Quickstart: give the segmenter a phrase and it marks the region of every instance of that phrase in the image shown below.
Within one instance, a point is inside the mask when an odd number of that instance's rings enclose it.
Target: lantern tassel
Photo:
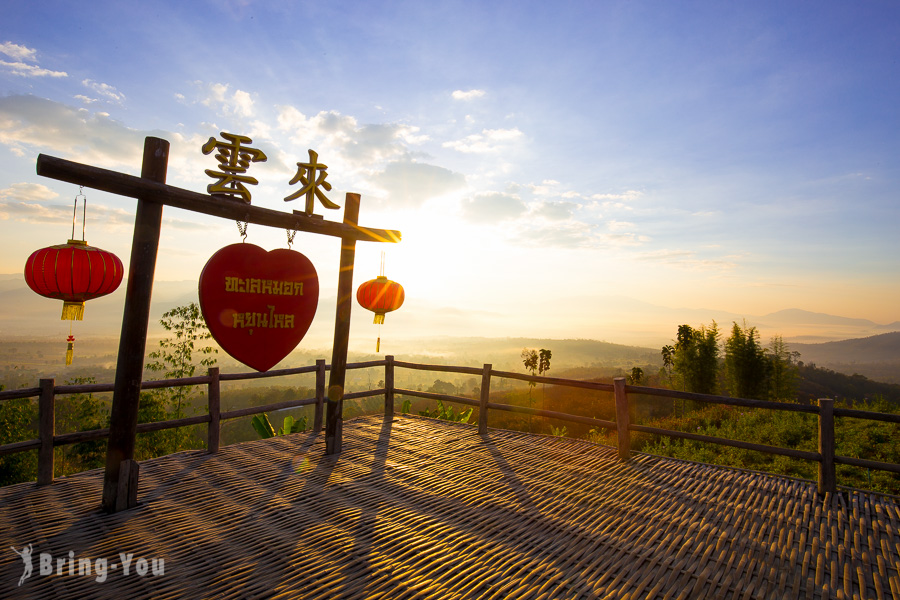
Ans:
[[[376,353],[379,353],[380,351],[380,337],[377,338],[376,347]]]
[[[376,313],[374,319],[373,324],[377,324],[380,325],[384,323],[385,315],[386,314],[380,313]]]
[[[71,365],[73,357],[74,351],[74,343],[75,339],[73,335],[69,334],[67,341],[67,348],[65,362],[66,366]]]
[[[74,302],[64,301],[61,318],[61,320],[83,320],[84,310],[84,302]]]

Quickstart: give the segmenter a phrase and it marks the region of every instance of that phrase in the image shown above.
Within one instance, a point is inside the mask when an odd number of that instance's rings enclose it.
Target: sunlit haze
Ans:
[[[673,336],[677,325],[661,309],[688,309],[696,326],[722,314],[753,317],[793,308],[889,324],[900,320],[900,77],[900,6],[893,2],[424,2],[73,2],[6,1],[0,38],[0,220],[0,273],[19,273],[32,250],[69,239],[75,186],[35,175],[39,153],[138,175],[146,135],[171,141],[168,184],[205,193],[216,159],[201,152],[202,143],[224,131],[250,136],[270,160],[251,165],[253,205],[280,210],[302,209],[302,200],[285,203],[297,165],[313,148],[328,167],[329,197],[343,206],[345,192],[361,193],[360,225],[403,231],[400,245],[358,243],[354,284],[376,277],[384,250],[387,276],[405,285],[407,304],[387,318],[381,334],[401,337],[458,336],[578,337],[650,344]],[[206,261],[218,248],[241,240],[235,223],[166,207],[156,281],[196,281]],[[129,260],[135,201],[88,189],[87,241]],[[321,304],[310,335],[326,340],[333,326],[340,241],[300,232],[292,246],[313,260],[322,282]],[[287,246],[285,231],[251,225],[247,241],[269,249]],[[376,335],[370,314],[354,307],[353,344],[367,343]],[[48,322],[57,317],[58,306],[47,300]],[[318,208],[331,221],[342,214]]]

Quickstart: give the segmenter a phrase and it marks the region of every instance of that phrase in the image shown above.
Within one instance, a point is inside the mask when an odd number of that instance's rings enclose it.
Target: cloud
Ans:
[[[518,195],[495,192],[479,193],[462,203],[462,214],[464,219],[473,223],[493,223],[510,219],[514,219],[523,215],[528,208]]]
[[[421,134],[418,127],[400,123],[393,123],[360,125],[355,118],[343,115],[335,111],[322,111],[309,118],[293,106],[280,106],[277,118],[279,130],[289,132],[293,140],[308,146],[323,146],[321,153],[328,152],[340,153],[352,169],[370,169],[382,167],[387,161],[409,158],[409,146],[418,145],[429,139],[427,135]]]
[[[100,83],[89,79],[82,80],[82,85],[90,89],[102,97],[110,101],[120,104],[125,100],[125,95],[117,91],[115,87],[104,83]]]
[[[7,41],[0,44],[0,53],[12,58],[14,62],[0,60],[0,66],[10,70],[14,76],[31,77],[66,77],[69,75],[65,72],[45,69],[33,64],[29,64],[23,61],[35,62],[36,58],[36,50]]]
[[[7,42],[0,43],[0,52],[16,60],[22,60],[34,62],[36,57],[36,50],[7,41]]]
[[[519,141],[525,135],[517,128],[511,129],[485,129],[479,134],[472,134],[460,140],[444,142],[443,146],[465,153],[487,153],[499,151],[504,147]]]
[[[86,109],[76,109],[66,105],[34,96],[11,95],[0,97],[0,143],[10,147],[12,152],[32,153],[34,146],[41,151],[48,151],[62,157],[77,156],[79,162],[105,167],[127,165],[131,168],[141,164],[144,137],[155,133],[132,130],[113,120],[103,113],[91,113]]]
[[[251,94],[239,89],[230,94],[230,85],[219,83],[207,83],[200,81],[194,81],[195,85],[199,86],[203,97],[199,100],[200,104],[217,110],[227,116],[251,117],[254,115],[253,100]]]
[[[473,89],[467,91],[457,90],[452,93],[452,98],[455,100],[467,101],[482,97],[486,94],[484,90]]]
[[[59,197],[57,193],[42,184],[28,183],[16,183],[0,191],[0,219],[39,224],[72,223],[72,205],[48,203]],[[88,219],[101,222],[106,226],[133,223],[134,215],[121,209],[113,209],[99,204],[89,204],[87,211]]]
[[[462,188],[465,184],[465,177],[460,174],[438,166],[402,160],[390,162],[383,171],[376,173],[373,177],[374,182],[387,194],[389,203],[393,206],[421,206],[425,201]]]
[[[535,216],[550,220],[564,220],[572,217],[578,205],[570,202],[541,202],[532,210]]]
[[[25,77],[67,77],[68,73],[61,71],[54,71],[42,68],[35,65],[31,65],[21,62],[9,62],[0,60],[0,66],[4,67],[10,70],[13,75]]]

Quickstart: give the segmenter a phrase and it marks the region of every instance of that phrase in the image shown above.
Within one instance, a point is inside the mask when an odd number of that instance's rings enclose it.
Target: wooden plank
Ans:
[[[823,496],[829,492],[833,494],[837,491],[836,484],[834,418],[833,414],[834,406],[834,400],[822,398],[818,400],[819,408],[819,424],[818,449],[821,456],[818,473],[818,495]]]
[[[616,425],[618,437],[618,453],[620,461],[625,462],[630,460],[631,447],[629,426],[630,422],[629,414],[628,399],[625,387],[625,377],[614,378],[614,388],[616,411]]]
[[[389,355],[385,357],[385,395],[385,406],[384,410],[386,415],[394,415],[394,355]]]
[[[55,434],[55,410],[54,379],[40,379],[39,384],[41,391],[39,399],[39,438],[41,442],[38,457],[37,485],[48,485],[53,482],[54,474],[54,457],[53,438]]]
[[[208,372],[210,381],[209,381],[207,394],[208,400],[208,412],[210,419],[208,427],[207,451],[214,454],[219,451],[220,437],[220,400],[219,367],[209,367]]]
[[[330,455],[339,454],[341,450],[342,408],[347,362],[347,357],[353,296],[353,275],[356,241],[356,237],[342,237],[338,283],[333,352],[327,397],[326,434],[326,454]],[[352,228],[357,226],[360,202],[360,194],[347,193],[344,208],[344,223]]]
[[[254,206],[223,196],[216,197],[166,185],[164,181],[154,181],[41,154],[37,160],[37,174],[42,176],[124,196],[236,221],[247,221],[254,224],[362,241],[392,243],[401,242],[401,231],[363,227],[308,216],[304,213],[290,213]]]
[[[120,509],[119,493],[125,493],[128,499],[132,497],[131,491],[120,486],[119,473],[122,461],[133,459],[137,421],[152,289],[159,243],[163,205],[149,200],[140,194],[137,206],[115,380],[114,394],[110,416],[110,435],[108,443],[102,502],[103,509],[110,513]],[[148,137],[145,142],[141,175],[142,180],[164,183],[166,179],[169,143],[163,139]]]
[[[325,359],[317,359],[316,364],[316,377],[315,396],[316,400],[314,416],[313,431],[318,433],[322,430],[324,413],[325,400],[326,370]]]
[[[665,429],[641,425],[630,424],[628,430],[652,434],[691,440],[751,450],[806,460],[818,462],[819,458],[819,453],[777,447],[730,439]]]
[[[490,400],[490,389],[492,364],[484,364],[482,371],[482,378],[479,402],[479,411],[478,430],[479,434],[483,435],[487,433],[488,415],[488,404]]]

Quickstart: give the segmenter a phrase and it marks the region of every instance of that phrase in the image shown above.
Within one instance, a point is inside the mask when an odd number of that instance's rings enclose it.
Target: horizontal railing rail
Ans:
[[[631,455],[630,432],[638,432],[717,444],[819,463],[818,487],[820,494],[836,491],[836,464],[900,473],[899,464],[835,455],[834,417],[841,417],[900,423],[900,415],[834,407],[832,399],[820,399],[817,406],[692,393],[626,384],[625,378],[616,378],[613,384],[533,375],[497,370],[487,363],[482,368],[405,362],[386,355],[385,359],[347,364],[347,369],[385,368],[384,387],[344,393],[345,400],[384,396],[385,414],[393,414],[395,396],[408,396],[478,407],[478,430],[481,435],[487,433],[487,415],[490,410],[505,411],[616,430],[619,460],[628,461]],[[206,375],[188,378],[143,381],[141,389],[199,386],[207,386],[208,414],[177,419],[137,424],[137,432],[142,433],[207,423],[207,448],[210,453],[218,452],[221,421],[274,411],[314,405],[313,431],[321,432],[326,399],[325,374],[331,368],[320,358],[315,365],[261,372],[223,374],[213,366]],[[818,418],[818,452],[813,452],[630,423],[629,394],[696,401],[701,403],[816,414]],[[53,447],[109,438],[109,428],[56,435],[54,417],[55,397],[59,395],[112,392],[113,384],[55,385],[54,379],[41,379],[38,387],[0,391],[0,401],[37,397],[39,405],[38,438],[0,445],[0,455],[38,450],[38,485],[53,482]],[[614,394],[616,420],[612,421],[549,410],[490,401],[491,382],[495,377],[526,382],[607,392]],[[308,373],[316,373],[316,396],[226,411],[220,411],[220,382],[280,377]],[[395,368],[482,376],[479,398],[399,388],[394,385]]]

